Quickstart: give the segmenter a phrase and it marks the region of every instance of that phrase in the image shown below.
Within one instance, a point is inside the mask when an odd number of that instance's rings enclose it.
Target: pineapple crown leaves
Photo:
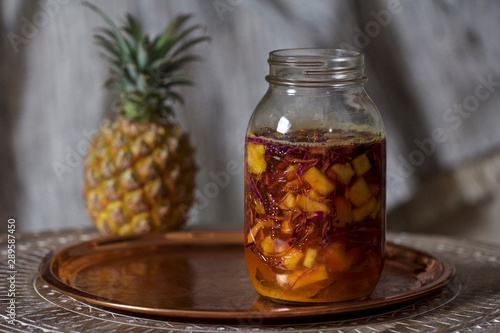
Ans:
[[[83,3],[94,11],[104,20],[108,27],[99,29],[99,33],[94,36],[97,44],[103,47],[105,52],[102,56],[109,61],[111,76],[106,82],[105,87],[119,86],[120,92],[118,110],[119,114],[129,119],[143,122],[159,120],[174,115],[173,108],[174,102],[184,103],[182,96],[171,89],[177,86],[190,85],[193,82],[178,72],[187,64],[201,59],[197,56],[184,54],[188,49],[199,43],[209,40],[208,36],[191,37],[196,30],[204,29],[204,25],[194,25],[183,28],[192,15],[179,15],[174,18],[157,37],[152,40],[144,32],[140,24],[132,15],[128,14],[122,27],[118,27],[99,7],[88,2]]]

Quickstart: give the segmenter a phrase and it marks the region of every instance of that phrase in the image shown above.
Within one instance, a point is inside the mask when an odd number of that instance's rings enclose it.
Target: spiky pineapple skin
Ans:
[[[164,232],[178,229],[184,224],[188,211],[194,200],[195,175],[197,169],[193,149],[188,134],[174,121],[149,122],[143,123],[119,117],[114,121],[104,120],[99,132],[92,139],[85,161],[84,170],[84,192],[86,207],[97,229],[104,235],[121,235],[151,232]]]

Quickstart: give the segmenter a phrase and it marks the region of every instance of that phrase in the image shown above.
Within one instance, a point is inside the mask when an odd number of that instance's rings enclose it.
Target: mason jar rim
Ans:
[[[364,59],[364,54],[360,52],[346,49],[324,48],[290,48],[288,49],[279,49],[270,52],[268,61],[275,63],[286,63],[305,62],[317,59],[334,61],[340,64],[344,62],[350,62],[356,66],[348,66],[355,68],[358,64],[363,65]]]
[[[334,57],[338,58],[343,57],[358,57],[363,55],[363,53],[354,50],[333,48],[285,48],[271,51],[270,55],[281,57],[329,57],[327,58]]]
[[[362,74],[365,67],[364,62],[364,53],[346,49],[324,48],[292,48],[288,49],[280,49],[269,52],[268,62],[270,66],[270,72],[266,79],[268,82],[282,85],[307,85],[332,86],[347,85],[365,82],[367,78]]]

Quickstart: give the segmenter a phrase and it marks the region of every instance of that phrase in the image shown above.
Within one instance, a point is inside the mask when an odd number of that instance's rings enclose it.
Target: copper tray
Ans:
[[[81,301],[94,305],[141,314],[179,318],[216,319],[240,319],[301,317],[353,313],[363,310],[374,309],[401,304],[424,297],[442,288],[454,277],[455,269],[451,263],[421,251],[388,242],[386,264],[380,280],[371,297],[367,300],[302,306],[277,304],[260,297],[255,291],[247,275],[243,256],[242,233],[227,231],[210,232],[194,231],[182,231],[163,234],[113,238],[103,238],[79,243],[49,254],[43,260],[40,266],[40,272],[43,279],[54,288]]]

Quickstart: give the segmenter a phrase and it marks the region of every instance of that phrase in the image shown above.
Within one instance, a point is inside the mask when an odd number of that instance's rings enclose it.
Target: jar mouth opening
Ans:
[[[281,49],[270,52],[268,62],[270,66],[270,72],[266,79],[269,82],[278,84],[293,85],[301,84],[330,85],[342,85],[365,82],[366,78],[363,73],[364,69],[364,55],[360,52],[345,49],[315,48],[293,48],[291,49]]]
[[[291,60],[296,59],[321,58],[356,58],[364,56],[362,53],[357,51],[345,49],[321,48],[293,48],[289,49],[280,49],[269,52],[270,59],[286,58],[285,59],[289,58]]]

